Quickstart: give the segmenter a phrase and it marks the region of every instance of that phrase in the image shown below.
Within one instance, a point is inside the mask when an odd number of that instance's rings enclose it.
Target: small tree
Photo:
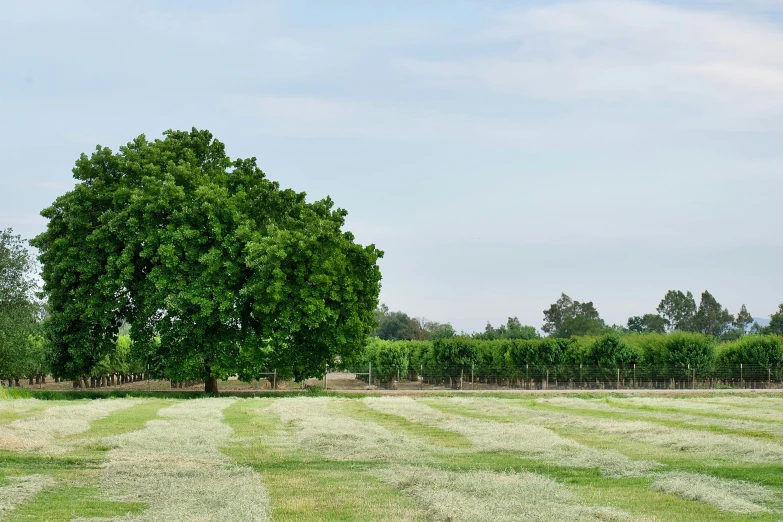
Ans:
[[[733,324],[736,329],[740,331],[741,335],[745,335],[747,333],[750,326],[754,321],[753,317],[748,311],[745,305],[746,304],[742,304],[741,309],[737,314]]]

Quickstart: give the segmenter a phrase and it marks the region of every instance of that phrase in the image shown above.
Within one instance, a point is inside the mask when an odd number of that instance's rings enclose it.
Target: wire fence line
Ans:
[[[562,365],[547,367],[529,365],[511,368],[507,366],[497,367],[475,365],[427,366],[422,365],[403,374],[369,368],[352,368],[349,374],[362,381],[370,388],[391,389],[440,388],[468,390],[473,389],[523,389],[532,390],[555,389],[693,389],[748,388],[752,389],[783,388],[783,367],[741,364],[716,368],[650,366],[634,365],[617,368],[582,365]],[[345,379],[332,378],[325,383],[328,388],[338,389],[342,386],[350,386]]]

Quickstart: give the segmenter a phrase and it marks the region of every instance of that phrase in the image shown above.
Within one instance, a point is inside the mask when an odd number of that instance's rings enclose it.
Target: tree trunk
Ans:
[[[205,382],[205,394],[218,394],[218,381],[216,377],[209,377]]]

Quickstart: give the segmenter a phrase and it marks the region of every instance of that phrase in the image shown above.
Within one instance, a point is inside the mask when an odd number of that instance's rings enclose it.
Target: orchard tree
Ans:
[[[52,334],[58,367],[74,379],[87,374],[113,350],[119,327],[127,321],[136,352],[174,380],[204,379],[207,392],[217,392],[217,380],[236,374],[250,379],[263,367],[278,367],[279,373],[298,378],[321,374],[328,365],[361,349],[371,329],[380,286],[379,249],[357,245],[351,232],[342,232],[346,211],[334,208],[330,199],[307,203],[304,194],[281,188],[257,167],[255,158],[231,160],[209,131],[166,131],[164,138],[150,142],[142,135],[116,153],[98,146],[92,156],[81,155],[73,171],[78,184],[41,213],[49,220],[47,230],[32,242],[38,247],[52,319]]]

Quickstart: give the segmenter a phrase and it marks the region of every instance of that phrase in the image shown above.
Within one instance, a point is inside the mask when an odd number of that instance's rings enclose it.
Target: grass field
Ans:
[[[367,521],[386,520],[492,521],[783,520],[783,395],[718,394],[687,397],[645,396],[556,396],[510,395],[504,398],[457,394],[450,396],[309,397],[261,398],[52,400],[22,399],[0,400],[0,520],[194,520]]]

